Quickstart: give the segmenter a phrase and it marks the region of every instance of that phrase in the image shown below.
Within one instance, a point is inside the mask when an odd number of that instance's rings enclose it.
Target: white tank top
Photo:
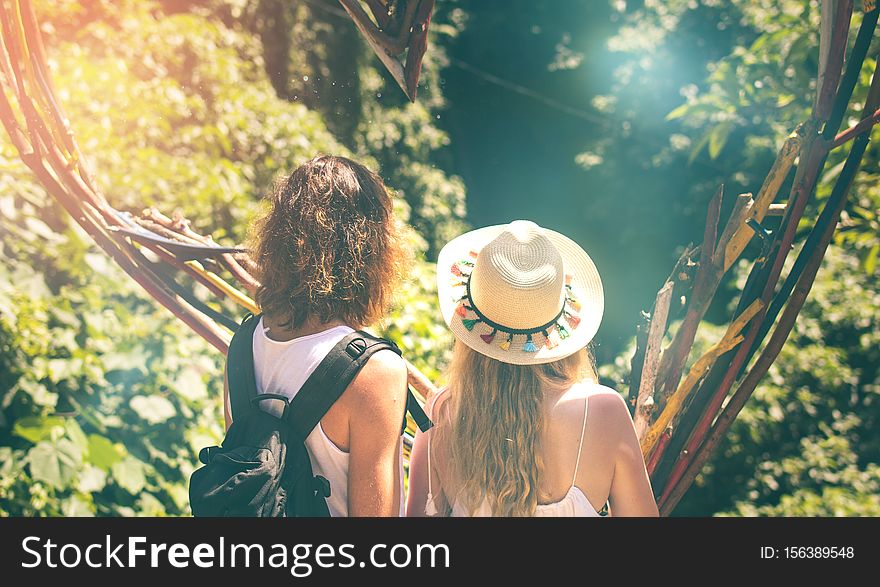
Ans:
[[[258,393],[277,393],[293,398],[311,374],[339,341],[354,330],[347,326],[338,326],[313,334],[281,342],[267,337],[261,317],[256,329],[253,340],[253,351],[257,389]],[[307,437],[305,443],[314,474],[324,476],[330,483],[332,495],[326,500],[331,517],[348,517],[348,485],[349,453],[339,448],[327,437],[320,422]],[[403,461],[402,449],[399,458],[400,499],[399,514],[404,512]],[[278,402],[261,402],[270,406]]]

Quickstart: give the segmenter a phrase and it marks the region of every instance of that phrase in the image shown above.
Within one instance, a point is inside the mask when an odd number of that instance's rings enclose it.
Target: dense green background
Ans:
[[[818,3],[799,0],[713,1],[438,0],[418,103],[409,105],[332,0],[38,1],[60,99],[107,196],[116,207],[136,211],[147,205],[181,211],[221,242],[241,242],[271,180],[317,152],[347,153],[379,169],[397,195],[398,215],[412,226],[411,239],[420,256],[384,328],[404,345],[411,360],[438,380],[451,343],[435,309],[431,262],[443,241],[467,228],[525,217],[573,236],[595,257],[605,283],[609,307],[595,347],[604,381],[623,390],[636,314],[648,305],[683,245],[700,238],[707,200],[721,181],[729,193],[756,192],[782,140],[809,113],[816,67]],[[74,226],[37,184],[4,136],[0,155],[0,515],[188,515],[186,484],[199,448],[222,437],[221,356],[143,294]],[[878,238],[877,148],[871,145],[839,234],[788,345],[677,513],[695,515],[880,515],[880,403],[880,301],[875,280]],[[697,344],[712,344],[734,305],[736,285],[745,279],[746,262],[730,274]],[[845,153],[833,152],[818,192],[818,202],[827,196]],[[863,100],[877,53],[872,46],[856,95]]]

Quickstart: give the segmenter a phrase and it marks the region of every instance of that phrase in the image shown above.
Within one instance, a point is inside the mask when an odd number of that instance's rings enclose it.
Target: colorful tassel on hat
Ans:
[[[566,287],[571,287],[572,279],[572,275],[570,274],[566,274],[565,277],[565,283]]]
[[[507,339],[504,341],[499,345],[502,350],[506,351],[510,349],[511,343],[513,338],[513,334],[509,334]]]
[[[469,252],[469,256],[475,259],[478,257],[478,252],[474,250],[472,250]]]
[[[485,343],[490,344],[491,344],[496,334],[497,330],[495,329],[494,328],[490,334],[484,334],[480,335],[480,337]]]
[[[450,278],[450,285],[454,287],[458,286],[462,286],[466,285],[467,282],[462,277],[458,276],[454,276]]]
[[[558,332],[554,330],[548,334],[544,330],[546,339],[545,345],[551,349],[556,347],[560,344],[561,340],[560,336]]]
[[[478,318],[474,318],[476,319],[463,319],[462,322],[464,326],[468,331],[472,331],[474,327],[477,323],[482,321]]]
[[[571,308],[576,311],[580,311],[582,306],[580,302],[576,299],[572,297],[570,297],[566,299],[568,299],[568,303]]]
[[[563,324],[558,322],[556,326],[557,326],[557,328],[558,334],[561,340],[564,340],[570,336],[570,334]]]
[[[454,275],[458,276],[462,276],[462,272],[458,264],[453,264],[451,267],[451,271]]]
[[[529,334],[525,343],[522,348],[523,352],[537,352],[537,348],[532,340],[532,336],[533,335]]]
[[[572,329],[576,329],[580,322],[580,318],[576,314],[566,313],[566,320]]]
[[[463,318],[467,315],[467,310],[470,308],[463,303],[460,303],[456,309],[456,313]]]

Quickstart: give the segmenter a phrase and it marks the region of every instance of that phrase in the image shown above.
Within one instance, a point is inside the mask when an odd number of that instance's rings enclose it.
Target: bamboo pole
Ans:
[[[823,131],[823,138],[827,141],[831,141],[836,135],[841,125],[860,74],[863,62],[871,43],[878,20],[878,10],[875,6],[865,12],[857,34],[856,40],[847,63],[846,70],[840,82],[840,87],[835,98],[831,113]]]
[[[688,465],[680,481],[670,489],[660,505],[661,515],[667,515],[672,511],[745,404],[778,355],[789,335],[814,281],[843,209],[853,181],[868,143],[868,135],[861,135],[855,141],[831,196],[811,233],[819,235],[811,243],[812,248],[803,247],[800,257],[806,258],[805,267],[771,338],[758,360],[723,410],[709,434]]]
[[[876,27],[878,10],[872,6],[862,23],[841,86],[845,101],[839,95],[835,101],[835,112],[845,112],[846,107],[836,106],[843,102],[848,103],[854,89],[855,81],[858,76]],[[805,266],[806,259],[799,256],[779,291],[774,297],[758,333],[740,370],[740,375],[771,327],[783,305],[788,299]],[[878,69],[880,62],[876,62],[870,88],[862,111],[863,115],[862,121],[871,118],[870,113],[875,111],[880,105],[880,77]],[[823,139],[834,135],[842,121],[842,113],[838,118],[835,114],[827,123],[823,133]],[[815,246],[811,239],[815,237],[815,233],[811,233],[804,246]],[[826,148],[830,150],[834,143]]]
[[[688,453],[683,448],[691,439],[694,430],[703,414],[705,414],[713,395],[717,394],[717,390],[733,357],[733,350],[720,356],[714,364],[706,377],[693,394],[691,401],[682,414],[672,438],[665,442],[654,451],[652,459],[655,463],[651,470],[652,485],[656,491],[662,491],[678,458]],[[739,303],[732,316],[738,316],[747,306],[746,300],[755,301],[753,293],[759,280],[758,276],[767,260],[768,241],[762,239],[763,248],[744,286]],[[717,254],[721,249],[715,249]],[[732,214],[731,221],[735,218]]]
[[[677,387],[688,356],[693,344],[697,329],[710,304],[721,278],[722,272],[713,259],[716,242],[719,217],[723,196],[723,185],[718,188],[710,202],[706,221],[699,265],[692,294],[689,301],[687,312],[670,345],[663,351],[657,383],[661,408]]]
[[[857,38],[847,65],[847,70],[841,82],[841,93],[836,97],[834,110],[823,132],[823,138],[829,140],[834,137],[842,121],[843,114],[850,100],[854,87],[876,27],[879,11],[874,9],[867,13],[860,27]],[[770,306],[740,370],[740,374],[758,348],[775,320],[782,306],[788,298],[803,268],[804,261],[799,257],[779,291],[774,297]],[[880,104],[880,92],[876,89],[879,61],[875,66],[871,87],[862,113],[874,111]],[[828,146],[826,143],[822,162],[823,166],[828,150]]]
[[[648,457],[646,467],[649,477],[653,477],[653,474],[661,459],[672,437],[672,427],[668,426],[658,440],[656,448]]]
[[[643,311],[640,312],[640,321],[636,329],[636,344],[633,355],[630,362],[630,375],[628,397],[627,402],[631,417],[634,417],[637,403],[646,351],[647,340],[651,322],[651,315]]]
[[[412,33],[408,43],[408,48],[406,62],[404,69],[407,93],[413,101],[417,96],[419,78],[423,59],[428,47],[428,31],[435,0],[421,0],[418,5],[418,9],[413,18],[412,25]]]
[[[364,0],[370,9],[379,27],[382,29],[386,26],[389,20],[389,10],[386,2],[382,2],[381,0]]]
[[[634,415],[634,424],[637,434],[640,440],[650,426],[652,414],[656,406],[654,398],[655,383],[659,364],[659,355],[667,325],[667,320],[674,283],[668,280],[657,294],[647,337],[639,387]]]
[[[755,324],[759,324],[772,294],[795,235],[796,228],[818,176],[820,163],[824,162],[824,151],[819,144],[817,130],[818,120],[805,125],[805,139],[801,144],[800,160],[781,229],[782,235],[774,243],[773,263],[756,265],[752,270],[758,274],[754,277],[751,291],[761,288],[760,298],[764,306],[755,320]],[[749,349],[757,334],[757,329],[752,326],[727,368],[718,387],[713,391],[707,409],[702,413],[684,449],[674,455],[676,460],[662,490],[660,502],[664,502],[673,486],[679,482],[691,460],[696,449],[703,441],[735,378],[747,355]],[[754,300],[742,298],[741,304],[750,304]]]
[[[842,145],[860,135],[872,129],[880,119],[880,108],[863,118],[855,125],[846,130],[839,133],[831,144],[831,150]]]
[[[729,351],[742,342],[744,338],[741,333],[743,329],[762,307],[761,300],[755,300],[750,306],[731,323],[722,338],[700,357],[691,368],[683,381],[669,399],[664,409],[645,436],[641,440],[642,454],[647,455],[651,453],[664,430],[671,427],[674,434],[673,420],[677,417],[695,386],[703,379],[719,356]]]
[[[148,226],[160,227],[169,238],[175,238],[184,242],[191,242],[195,244],[215,245],[214,239],[207,235],[201,235],[192,230],[189,221],[181,217],[174,219],[167,217],[154,207],[143,210],[141,218],[135,219],[139,223],[149,223]],[[224,253],[218,257],[222,263],[232,275],[248,292],[251,296],[255,296],[260,285],[251,271],[255,270],[255,267],[250,271],[242,266],[232,253]],[[248,253],[238,253],[246,258]]]
[[[840,126],[877,24],[878,10],[876,6],[870,5],[862,20],[856,40],[829,117],[824,126],[821,138],[814,133],[821,121],[815,117],[807,128],[806,138],[801,150],[801,160],[783,221],[783,235],[776,250],[774,263],[768,273],[761,298],[766,304],[770,301],[784,263],[792,245],[797,226],[807,201],[815,189],[816,182],[827,157],[828,149]],[[712,422],[735,379],[744,368],[760,342],[758,328],[752,328],[730,365],[712,401],[710,409],[703,415],[688,444],[688,448],[682,452],[664,488],[660,501],[663,505],[675,493],[675,503],[681,497],[698,472],[691,467],[695,453],[710,432]],[[879,93],[871,91],[868,99],[874,99]],[[760,315],[756,323],[761,324],[765,317]],[[868,139],[865,133],[859,136]]]
[[[737,223],[737,230],[728,238],[719,239],[719,248],[723,253],[723,260],[716,260],[723,264],[723,271],[727,271],[733,264],[743,251],[753,235],[752,230],[746,224],[749,219],[761,222],[764,218],[772,202],[776,199],[779,189],[791,170],[802,142],[801,126],[786,139],[777,156],[760,189],[757,197],[749,208],[747,215],[743,215],[741,223]]]
[[[820,36],[820,57],[817,75],[817,91],[813,111],[816,118],[823,121],[829,118],[832,106],[832,100],[837,92],[838,85],[843,68],[847,35],[853,10],[853,0],[837,0],[833,3],[829,0],[822,0],[822,6]]]

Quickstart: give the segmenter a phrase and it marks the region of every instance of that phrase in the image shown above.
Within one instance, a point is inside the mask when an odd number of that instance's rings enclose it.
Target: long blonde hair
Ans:
[[[543,473],[543,460],[541,456],[541,438],[544,422],[542,406],[545,390],[554,387],[565,388],[588,377],[596,378],[591,355],[587,348],[553,363],[534,365],[519,365],[504,363],[476,352],[461,342],[457,342],[448,373],[448,400],[444,402],[437,429],[436,445],[447,456],[448,470],[457,489],[455,496],[473,514],[485,497],[488,501],[493,516],[533,516],[539,501],[539,482]]]

